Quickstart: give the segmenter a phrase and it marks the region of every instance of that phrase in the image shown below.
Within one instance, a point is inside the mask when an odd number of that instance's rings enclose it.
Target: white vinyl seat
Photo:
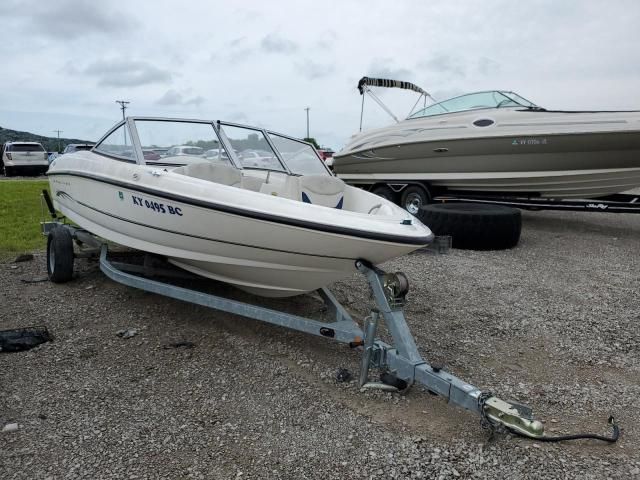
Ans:
[[[336,177],[319,175],[299,176],[299,187],[300,195],[299,200],[306,203],[339,209],[343,209],[345,186],[344,182]]]
[[[219,164],[215,164],[208,162],[194,164],[188,165],[174,169],[173,172],[191,177],[209,181],[230,186],[238,187],[242,187],[242,175],[239,170],[231,166]]]
[[[258,192],[260,191],[264,181],[263,179],[253,176],[244,174],[242,177],[242,189]]]

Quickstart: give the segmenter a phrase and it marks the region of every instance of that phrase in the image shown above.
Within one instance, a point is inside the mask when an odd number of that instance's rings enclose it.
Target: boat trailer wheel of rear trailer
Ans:
[[[438,367],[432,366],[422,358],[404,317],[403,307],[409,288],[408,278],[401,272],[387,273],[363,260],[356,261],[355,266],[368,280],[376,306],[365,320],[362,329],[326,287],[317,290],[327,308],[330,321],[320,321],[178,286],[148,278],[151,274],[184,278],[191,275],[180,270],[155,268],[153,261],[145,261],[142,265],[112,261],[108,257],[108,246],[88,232],[57,220],[51,222],[42,222],[43,233],[48,236],[47,262],[50,279],[55,282],[69,281],[72,275],[57,277],[58,268],[72,273],[74,257],[90,257],[99,255],[100,269],[110,279],[125,285],[221,311],[239,315],[337,341],[362,350],[358,385],[362,389],[378,389],[388,391],[397,391],[418,383],[429,391],[444,397],[447,401],[479,415],[483,426],[495,431],[506,430],[525,437],[545,441],[569,440],[579,438],[592,438],[609,442],[616,442],[620,432],[612,417],[609,422],[614,429],[611,437],[589,434],[554,437],[545,437],[543,424],[533,418],[531,409],[513,402],[505,401],[462,380]],[[384,321],[393,343],[388,345],[377,337],[377,330],[380,320]],[[373,382],[368,378],[372,368],[381,371],[381,382]],[[74,254],[69,239],[74,239],[80,250]]]

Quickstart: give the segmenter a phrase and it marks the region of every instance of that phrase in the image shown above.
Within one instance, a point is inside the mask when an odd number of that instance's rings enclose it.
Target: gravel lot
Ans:
[[[408,395],[358,391],[354,383],[336,383],[335,371],[342,366],[357,374],[359,355],[345,346],[134,290],[107,280],[92,262],[76,261],[77,279],[67,284],[23,283],[47,275],[42,251],[30,263],[0,263],[0,329],[45,324],[56,340],[28,352],[0,355],[0,427],[16,421],[19,430],[0,434],[0,478],[32,479],[49,478],[289,478],[293,479],[372,478],[521,478],[570,479],[640,478],[640,260],[640,216],[578,213],[524,212],[522,241],[516,249],[503,252],[452,251],[447,255],[415,253],[384,265],[384,269],[404,271],[412,281],[407,318],[424,356],[472,383],[532,406],[550,434],[592,431],[608,435],[607,417],[614,413],[624,431],[615,446],[589,440],[548,445],[506,435],[490,441],[476,418],[415,387]],[[356,276],[333,286],[333,291],[358,319],[366,315],[370,306],[365,279]],[[266,302],[270,306],[308,315],[319,315],[321,303],[312,295]],[[139,332],[125,340],[115,333],[131,327]],[[194,342],[195,348],[167,348],[177,341]],[[218,284],[217,288],[240,298],[249,298]]]

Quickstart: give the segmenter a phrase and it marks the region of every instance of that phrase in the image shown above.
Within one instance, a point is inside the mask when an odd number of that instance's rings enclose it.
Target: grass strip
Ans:
[[[43,249],[46,245],[45,237],[41,234],[40,225],[42,214],[40,196],[42,189],[48,189],[48,180],[7,180],[0,182],[0,259],[5,260],[17,254],[30,252]]]

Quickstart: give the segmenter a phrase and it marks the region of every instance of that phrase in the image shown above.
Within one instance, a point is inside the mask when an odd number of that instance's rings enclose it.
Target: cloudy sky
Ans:
[[[361,101],[355,86],[362,75],[411,80],[440,100],[456,94],[485,89],[510,89],[546,108],[595,109],[640,109],[640,1],[626,0],[431,1],[312,1],[117,0],[1,0],[0,56],[3,68],[0,77],[0,125],[50,136],[55,129],[63,130],[62,136],[95,140],[121,116],[116,99],[131,101],[127,114],[219,119],[259,125],[297,137],[306,136],[306,106],[310,107],[310,133],[322,144],[338,149],[358,129]],[[416,98],[409,92],[388,89],[380,94],[396,113],[405,117]],[[365,104],[365,128],[386,124],[391,120],[371,100]]]

